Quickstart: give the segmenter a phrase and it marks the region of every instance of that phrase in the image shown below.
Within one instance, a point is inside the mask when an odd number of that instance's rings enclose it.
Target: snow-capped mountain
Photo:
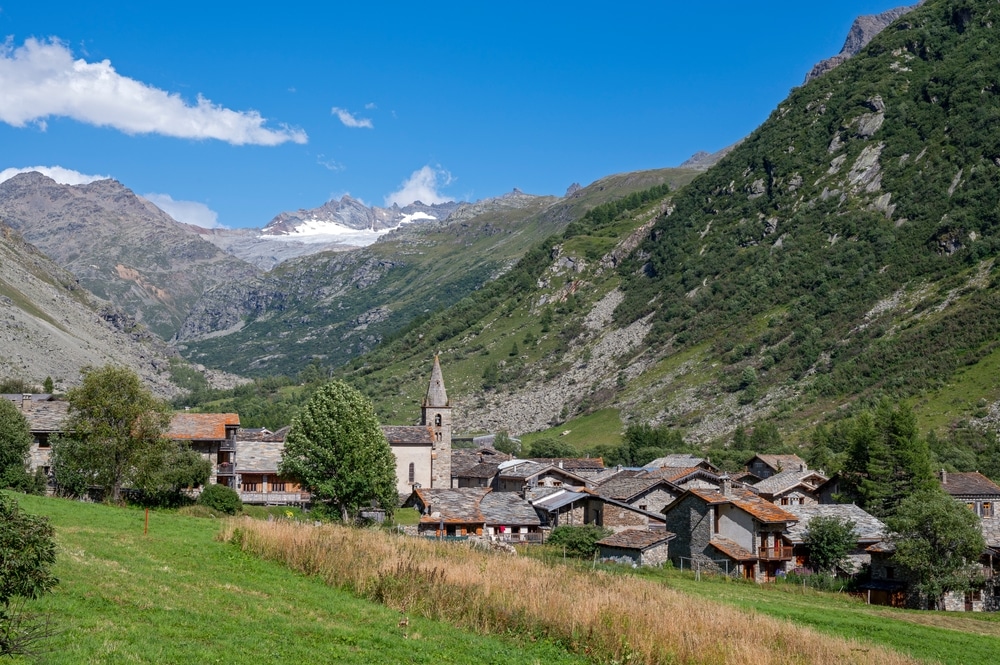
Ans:
[[[461,205],[460,201],[429,205],[418,202],[402,207],[394,204],[391,208],[369,207],[362,202],[346,195],[339,200],[334,199],[317,208],[281,213],[272,219],[261,232],[260,239],[296,241],[306,243],[337,243],[362,247],[371,244],[381,236],[405,224],[446,220]]]

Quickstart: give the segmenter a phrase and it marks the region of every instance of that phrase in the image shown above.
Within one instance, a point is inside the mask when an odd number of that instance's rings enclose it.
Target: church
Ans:
[[[414,488],[451,488],[452,423],[451,408],[446,390],[438,356],[435,356],[429,385],[422,403],[420,425],[412,426],[381,426],[396,459],[397,493],[409,496]]]

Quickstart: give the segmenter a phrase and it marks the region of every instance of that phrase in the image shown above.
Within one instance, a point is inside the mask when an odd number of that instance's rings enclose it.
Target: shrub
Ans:
[[[198,498],[198,504],[232,515],[242,512],[243,505],[237,492],[231,488],[227,486],[219,484],[209,484],[201,493]]]
[[[548,540],[548,544],[564,547],[567,555],[584,558],[592,557],[597,550],[596,542],[611,534],[610,530],[592,524],[579,526],[560,526],[553,529]]]

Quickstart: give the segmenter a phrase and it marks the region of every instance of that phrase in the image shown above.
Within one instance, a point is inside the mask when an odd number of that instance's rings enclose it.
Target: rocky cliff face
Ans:
[[[853,23],[840,53],[816,64],[804,79],[806,83],[835,68],[861,51],[872,39],[893,22],[923,3],[923,0],[914,5],[896,8],[878,14],[858,16]]]
[[[0,377],[19,378],[40,385],[47,376],[54,380],[57,390],[64,390],[78,383],[81,368],[112,363],[127,366],[137,373],[154,393],[162,397],[172,397],[180,391],[168,380],[170,359],[175,353],[126,314],[109,303],[96,299],[82,287],[74,276],[62,269],[26,242],[11,228],[0,224]]]
[[[426,205],[418,201],[408,206],[400,207],[394,204],[391,208],[369,207],[362,202],[345,195],[339,200],[332,200],[317,208],[280,213],[267,224],[261,234],[265,236],[281,236],[296,232],[306,224],[325,223],[338,225],[349,229],[377,231],[394,228],[407,218],[424,219],[443,221],[461,204],[456,202]]]
[[[185,316],[190,305],[207,289],[230,280],[248,278],[258,272],[254,267],[227,254],[186,229],[163,212],[116,181],[104,180],[80,186],[62,185],[38,173],[25,173],[0,183],[0,220],[17,230],[24,238],[77,277],[88,290],[120,307],[162,338],[171,337]]]

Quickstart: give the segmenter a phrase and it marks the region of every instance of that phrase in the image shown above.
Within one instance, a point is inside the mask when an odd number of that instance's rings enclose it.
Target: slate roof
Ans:
[[[675,489],[661,478],[646,476],[620,478],[616,477],[602,483],[593,489],[599,494],[604,497],[626,501],[662,483],[668,489]]]
[[[452,477],[471,478],[477,478],[490,479],[495,477],[498,471],[499,463],[481,462],[466,470],[457,472],[452,472]]]
[[[434,436],[433,427],[429,426],[385,426],[384,424],[381,428],[390,445],[425,445],[430,446],[434,444]]]
[[[478,464],[484,462],[500,463],[511,459],[510,455],[488,447],[469,449],[452,448],[451,467],[452,476],[459,477],[464,472]]]
[[[258,441],[237,439],[236,457],[237,467],[240,473],[265,473],[276,474],[284,448],[284,441]]]
[[[767,523],[786,523],[798,521],[798,517],[768,501],[761,498],[751,491],[739,488],[732,488],[728,495],[723,495],[720,491],[696,488],[687,491],[710,504],[724,504],[729,503],[743,510],[762,522]],[[680,504],[676,501],[665,508],[667,509]]]
[[[757,454],[747,464],[748,468],[754,459],[760,459],[768,466],[776,471],[808,468],[805,460],[794,454]]]
[[[719,478],[716,474],[701,467],[666,467],[650,471],[645,476],[660,478],[674,484],[680,484],[694,476],[700,476],[705,479],[715,483],[719,483]]]
[[[225,440],[227,437],[226,426],[240,426],[239,415],[235,413],[225,413],[221,414],[180,412],[172,415],[166,435],[167,438],[178,440],[203,441],[208,440]]]
[[[806,470],[802,471],[795,469],[780,472],[768,478],[754,484],[754,489],[760,493],[773,495],[790,490],[799,485],[806,485],[811,491],[829,479],[815,471]],[[815,477],[815,482],[810,482],[811,475]]]
[[[482,497],[480,504],[480,512],[484,517],[486,525],[538,526],[542,523],[532,505],[513,492],[491,492]]]
[[[643,551],[657,545],[667,542],[676,537],[673,533],[661,530],[657,531],[629,529],[611,535],[596,542],[596,544],[621,549],[627,549]]]
[[[586,484],[585,479],[565,469],[561,469],[550,464],[542,464],[537,462],[524,460],[516,460],[515,463],[499,469],[499,477],[507,479],[527,479],[540,474],[551,471],[557,475],[561,475],[582,485]]]
[[[33,403],[27,411],[22,411],[29,425],[29,429],[33,432],[63,432],[63,424],[67,417],[69,404],[61,401],[40,401]]]
[[[290,430],[290,426],[285,426],[273,432],[265,428],[241,428],[237,430],[236,439],[238,444],[245,442],[284,442]]]
[[[958,473],[960,472],[948,472],[945,476],[945,481],[941,485],[943,490],[950,495],[957,497],[992,495],[1000,497],[1000,486],[979,472]]]
[[[709,544],[730,558],[739,561],[753,561],[757,559],[755,555],[742,547],[733,541],[727,539],[715,537],[711,539]]]
[[[885,524],[859,507],[853,504],[807,504],[781,507],[785,510],[799,518],[798,522],[788,527],[785,532],[786,537],[794,544],[804,543],[808,530],[809,521],[818,516],[846,519],[854,522],[854,533],[860,543],[876,543],[882,541],[887,531]]]
[[[480,509],[480,502],[483,496],[492,491],[488,488],[428,489],[414,489],[410,498],[405,503],[409,506],[415,505],[415,497],[429,513],[421,515],[421,522],[430,524],[443,522],[448,523],[485,523],[485,518]]]
[[[672,454],[656,459],[643,466],[646,468],[655,469],[667,467],[674,468],[684,468],[697,467],[706,464],[711,466],[711,463],[702,458],[686,454]]]

